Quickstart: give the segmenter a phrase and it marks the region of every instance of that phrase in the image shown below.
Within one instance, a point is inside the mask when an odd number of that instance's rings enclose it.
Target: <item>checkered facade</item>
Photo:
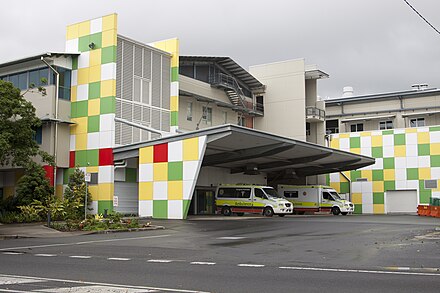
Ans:
[[[139,151],[139,216],[150,216],[154,218],[167,219],[185,219],[187,215],[201,165],[206,146],[206,136],[202,136],[141,148]]]
[[[331,147],[338,149],[376,158],[376,164],[357,170],[343,172],[352,182],[351,186],[352,200],[355,205],[355,213],[368,213],[381,214],[385,212],[385,192],[389,190],[399,190],[412,189],[418,191],[418,200],[420,204],[428,204],[431,197],[440,197],[440,126],[426,127],[374,131],[334,134],[331,140]],[[350,185],[347,179],[339,173],[329,174],[329,185],[335,188],[339,193],[349,193]],[[437,180],[437,189],[425,189],[425,180]]]

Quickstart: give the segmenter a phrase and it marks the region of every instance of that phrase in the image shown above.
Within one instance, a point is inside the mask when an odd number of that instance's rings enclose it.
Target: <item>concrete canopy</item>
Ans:
[[[140,148],[197,137],[206,136],[206,147],[201,165],[231,169],[231,173],[252,172],[260,172],[273,173],[289,171],[299,177],[358,169],[376,163],[374,158],[325,147],[311,143],[288,138],[257,130],[229,124],[162,138],[150,141],[114,148],[114,161],[138,157]]]

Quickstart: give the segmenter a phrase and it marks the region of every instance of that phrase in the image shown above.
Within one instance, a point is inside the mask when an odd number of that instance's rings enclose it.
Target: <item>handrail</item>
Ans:
[[[317,116],[321,119],[325,119],[325,111],[316,107],[308,106],[310,107],[306,107],[306,117],[311,116]]]

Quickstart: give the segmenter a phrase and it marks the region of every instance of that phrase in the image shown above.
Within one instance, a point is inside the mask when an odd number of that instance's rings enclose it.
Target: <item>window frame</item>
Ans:
[[[381,120],[383,121],[379,121],[379,130],[387,130],[394,129],[394,125],[393,120]],[[381,128],[381,124],[384,123],[385,128]],[[390,126],[387,124],[391,123],[391,128],[387,127]]]
[[[410,118],[409,121],[409,127],[411,128],[422,127],[426,126],[426,122],[425,117],[416,117],[414,118]],[[412,125],[413,121],[414,121],[416,125],[414,126]],[[419,125],[420,121],[421,123],[423,120],[423,125]]]

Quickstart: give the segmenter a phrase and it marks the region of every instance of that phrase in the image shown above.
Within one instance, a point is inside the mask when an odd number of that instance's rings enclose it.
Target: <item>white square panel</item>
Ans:
[[[349,138],[340,138],[339,143],[339,148],[342,150],[346,150],[346,151],[350,149],[350,142]]]
[[[394,129],[394,134],[404,134],[405,133],[405,129]]]
[[[183,164],[183,180],[194,180],[198,171],[199,165],[199,161],[184,161]]]
[[[71,86],[77,86],[78,78],[77,79],[78,74],[78,70],[72,70],[71,73]]]
[[[383,157],[394,157],[394,146],[383,146]]]
[[[152,182],[153,180],[153,164],[151,163],[147,163],[149,164],[140,164],[139,167],[139,182]]]
[[[115,119],[115,114],[102,114],[104,115],[100,115],[100,131],[104,132],[105,131],[114,131],[115,129],[115,124],[114,117]]]
[[[181,200],[168,200],[168,219],[183,219],[183,201]]]
[[[70,143],[69,150],[71,151],[75,151],[76,149],[76,135],[70,135]]]
[[[409,168],[418,168],[418,158],[416,157],[407,157],[406,160],[406,167]]]
[[[369,193],[371,193],[372,195],[373,189],[372,182],[360,182],[362,186],[362,194]]]
[[[396,157],[394,158],[395,162],[395,169],[405,169],[407,165],[406,165],[407,163],[405,162],[407,162],[405,157]]]
[[[101,79],[102,81],[105,80],[115,79],[116,77],[116,63],[107,63],[101,65]]]
[[[352,132],[351,134],[350,132],[350,137],[360,137],[360,132]]]
[[[89,51],[85,51],[87,52],[82,52],[78,57],[78,69],[83,68],[87,68],[89,67],[90,53]]]
[[[183,199],[186,200],[191,200],[193,195],[193,189],[195,185],[195,182],[191,180],[189,181],[183,181]]]
[[[140,200],[139,203],[139,216],[142,217],[151,217],[153,214],[153,201],[151,200]]]
[[[432,179],[436,179],[439,180],[440,178],[440,167],[432,167],[431,170],[431,177]],[[440,187],[439,185],[438,187]]]
[[[384,135],[383,138],[383,146],[394,146],[394,136],[392,135]]]
[[[102,18],[98,18],[90,21],[90,34],[92,34],[102,32]]]
[[[366,204],[364,205],[363,203],[362,208],[362,213],[367,214],[373,214],[373,205],[372,203],[370,204]]]
[[[407,147],[409,145],[417,145],[418,143],[417,133],[407,133],[406,136],[406,143]]]
[[[114,181],[114,167],[112,166],[99,166],[98,172],[99,170],[98,177],[98,183],[113,183]]]
[[[77,96],[76,100],[79,101],[89,100],[88,99],[88,89],[89,85],[87,84],[83,84],[85,85],[78,85],[77,88]]]
[[[361,155],[368,156],[372,156],[372,151],[371,147],[362,147],[361,150]]]
[[[361,148],[371,148],[371,136],[364,136],[360,138],[361,142]]]
[[[419,156],[418,159],[418,167],[421,168],[426,168],[430,167],[430,156]]]
[[[183,147],[183,142],[181,139],[180,141],[172,142],[171,141],[168,145],[168,160],[169,162],[173,162],[182,161],[183,159],[183,153],[182,155]]]
[[[171,90],[170,95],[173,96],[178,96],[179,94],[179,83],[177,82],[171,82]]]
[[[368,167],[371,167],[371,169],[376,170],[382,170],[383,168],[383,158],[376,158],[375,162],[376,163]]]
[[[397,169],[396,167],[395,172],[395,177],[396,181],[399,180],[405,180],[406,182],[407,176],[407,170],[405,169]]]
[[[373,193],[367,193],[363,192],[362,195],[362,205],[371,204],[373,203]]]
[[[407,180],[407,189],[414,189],[418,190],[419,188],[419,181],[417,180]]]
[[[158,182],[153,182],[153,199],[156,200],[167,200],[168,198],[167,191],[168,193],[168,182],[166,181],[162,181]]]
[[[74,38],[76,39],[67,40],[66,43],[66,52],[73,53],[75,53],[79,51],[78,48],[79,38]]]
[[[362,193],[362,182],[353,181],[352,184],[352,193]]]
[[[99,144],[100,136],[99,132],[94,132],[92,133],[88,133],[87,136],[87,149],[97,149],[99,148]]]
[[[100,134],[100,148],[112,148],[114,147],[115,137],[115,132],[113,131],[101,131]]]
[[[395,186],[396,190],[402,190],[406,189],[406,185],[407,181],[405,180],[396,180],[395,182]]]
[[[409,157],[417,157],[418,155],[418,148],[417,144],[412,144],[408,145],[407,143],[406,148],[406,156]]]
[[[435,132],[430,132],[430,143],[440,143],[440,131],[433,131]]]

